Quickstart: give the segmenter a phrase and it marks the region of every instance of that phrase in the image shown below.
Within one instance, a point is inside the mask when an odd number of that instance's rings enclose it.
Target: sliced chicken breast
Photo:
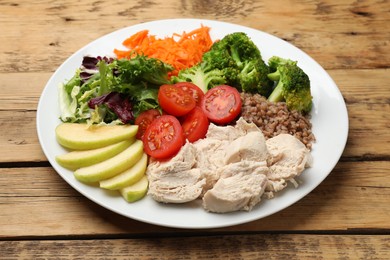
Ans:
[[[217,139],[208,138],[200,140],[194,144],[196,151],[196,162],[195,167],[200,169],[203,177],[205,178],[206,182],[203,193],[213,187],[216,182],[219,178],[219,173],[217,169],[224,166],[225,150],[227,149],[223,148],[226,146],[227,142],[223,142]]]
[[[282,189],[286,186],[286,181],[291,180],[298,176],[302,173],[305,168],[310,167],[312,160],[310,152],[303,143],[293,136],[288,134],[281,134],[267,140],[266,143],[267,148],[273,159],[273,160],[269,166],[270,170],[269,174],[267,176],[270,180],[271,187],[278,191]]]
[[[148,175],[149,182],[149,186],[148,195],[152,196],[153,199],[159,202],[168,203],[183,203],[195,200],[200,196],[203,189],[203,185],[205,184],[205,180],[202,178],[200,170],[195,168],[186,171],[176,172],[167,172],[162,174],[156,173]]]
[[[192,144],[186,143],[177,155],[170,160],[161,162],[156,160],[150,162],[146,172],[149,182],[149,187],[148,194],[153,197],[156,201],[167,203],[185,203],[197,199],[201,194],[206,181],[204,179],[201,173],[200,169],[193,168],[196,161],[195,159],[196,151]]]
[[[239,162],[230,164],[218,169],[221,171],[220,178],[211,190],[207,191],[203,197],[203,206],[207,211],[219,213],[223,213],[243,210],[248,211],[252,209],[255,205],[259,203],[267,185],[267,179],[266,175],[268,172],[268,166],[263,162],[241,161]]]
[[[255,131],[247,133],[247,134],[236,139],[226,146],[226,155],[224,159],[226,165],[227,164],[238,162],[243,160],[256,161],[266,161],[269,156],[264,136],[260,131]]]

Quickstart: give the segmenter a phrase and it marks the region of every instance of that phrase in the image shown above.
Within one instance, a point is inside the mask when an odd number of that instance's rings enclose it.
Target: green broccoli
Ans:
[[[269,63],[269,67],[275,71],[268,74],[269,78],[277,82],[276,86],[268,98],[269,101],[276,102],[285,101],[287,106],[291,110],[297,110],[298,112],[309,113],[312,107],[312,97],[310,87],[310,81],[308,75],[298,66],[296,61],[288,60],[275,56],[270,58]]]
[[[251,60],[245,62],[243,68],[238,75],[240,89],[244,92],[253,93],[257,93],[263,96],[267,97],[272,91],[273,83],[267,76],[269,73],[269,67],[262,65],[265,63],[261,60]]]
[[[235,87],[241,91],[256,93],[266,96],[272,91],[273,83],[267,76],[270,71],[267,65],[262,59],[260,51],[250,38],[244,32],[236,32],[227,35],[220,40],[215,42],[209,51],[204,54],[200,63],[191,68],[180,71],[178,76],[172,77],[171,81],[174,83],[182,81],[189,81],[199,86],[204,92],[216,85],[225,84]]]
[[[244,32],[236,32],[227,35],[213,45],[210,51],[203,56],[203,60],[207,60],[211,65],[220,69],[227,68],[231,68],[226,72],[224,73],[228,84],[235,87],[241,91],[253,93],[258,93],[264,96],[268,96],[272,90],[273,82],[266,76],[270,71],[267,65],[263,60],[259,49],[249,37]]]
[[[224,84],[227,82],[224,74],[224,70],[209,67],[207,62],[201,62],[194,66],[180,71],[178,75],[171,77],[171,83],[184,82],[191,82],[198,86],[203,92],[207,92],[207,90],[215,86]]]
[[[243,69],[245,65],[245,61],[256,59],[262,59],[260,51],[251,39],[245,33],[241,32],[236,32],[227,35],[220,40],[216,42],[213,46],[211,51],[215,51],[220,54],[225,52],[225,55],[229,55],[239,69]]]
[[[286,59],[276,56],[272,56],[268,61],[269,70],[276,73],[275,77],[277,77],[277,79],[273,78],[272,73],[271,73],[267,76],[272,78],[272,80],[276,81],[278,80],[278,76],[277,69],[279,66],[288,64],[295,65],[297,64],[297,61],[289,60],[291,59]]]
[[[203,54],[202,58],[202,62],[206,62],[209,69],[218,69],[231,68],[236,67],[236,63],[232,58],[227,48],[221,48],[220,41],[218,41],[214,43],[209,51]]]

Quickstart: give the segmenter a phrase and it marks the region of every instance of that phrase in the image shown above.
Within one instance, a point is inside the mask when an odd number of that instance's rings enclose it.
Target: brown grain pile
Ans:
[[[242,105],[242,110],[241,115],[246,121],[255,123],[263,132],[266,139],[270,138],[282,133],[285,133],[293,135],[306,145],[308,149],[312,149],[312,144],[315,140],[314,134],[312,132],[312,126],[308,115],[303,115],[295,111],[289,111],[285,103],[283,102],[270,102],[264,97],[258,94],[241,93]]]

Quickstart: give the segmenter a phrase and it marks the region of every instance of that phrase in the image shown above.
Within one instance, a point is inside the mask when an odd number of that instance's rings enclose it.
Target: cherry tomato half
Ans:
[[[202,101],[202,108],[209,120],[217,124],[227,124],[234,120],[240,113],[242,104],[240,94],[237,89],[226,85],[221,85],[213,88],[208,91],[205,95]]]
[[[209,122],[208,118],[200,107],[196,106],[193,110],[186,115],[182,124],[183,132],[184,130],[184,135],[190,142],[194,142],[202,138],[204,138],[208,130]]]
[[[169,115],[162,115],[154,120],[147,128],[144,134],[142,139],[144,146],[144,150],[148,155],[157,159],[165,159],[173,156],[179,151],[182,146],[184,142],[183,130],[177,118],[173,116]]]
[[[194,84],[190,82],[180,82],[175,84],[173,84],[188,93],[195,99],[196,105],[200,105],[200,103],[204,96],[204,92],[197,86]]]
[[[195,99],[191,95],[180,88],[173,85],[165,85],[160,86],[158,94],[158,100],[161,108],[169,114],[175,116],[182,116],[188,113],[194,108],[196,104]]]
[[[153,120],[161,115],[160,111],[156,109],[150,109],[141,113],[135,120],[135,125],[138,125],[138,131],[136,137],[139,139],[141,139],[145,132],[147,127],[150,125]]]

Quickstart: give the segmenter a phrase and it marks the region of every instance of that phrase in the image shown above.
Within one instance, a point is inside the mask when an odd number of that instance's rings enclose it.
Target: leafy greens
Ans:
[[[81,66],[70,80],[59,85],[59,99],[61,114],[61,120],[64,122],[86,122],[90,124],[117,124],[133,122],[134,118],[147,109],[155,108],[159,108],[157,96],[159,86],[170,83],[167,74],[173,70],[172,66],[154,58],[149,58],[142,55],[138,55],[130,59],[115,59],[103,57],[84,57]]]

